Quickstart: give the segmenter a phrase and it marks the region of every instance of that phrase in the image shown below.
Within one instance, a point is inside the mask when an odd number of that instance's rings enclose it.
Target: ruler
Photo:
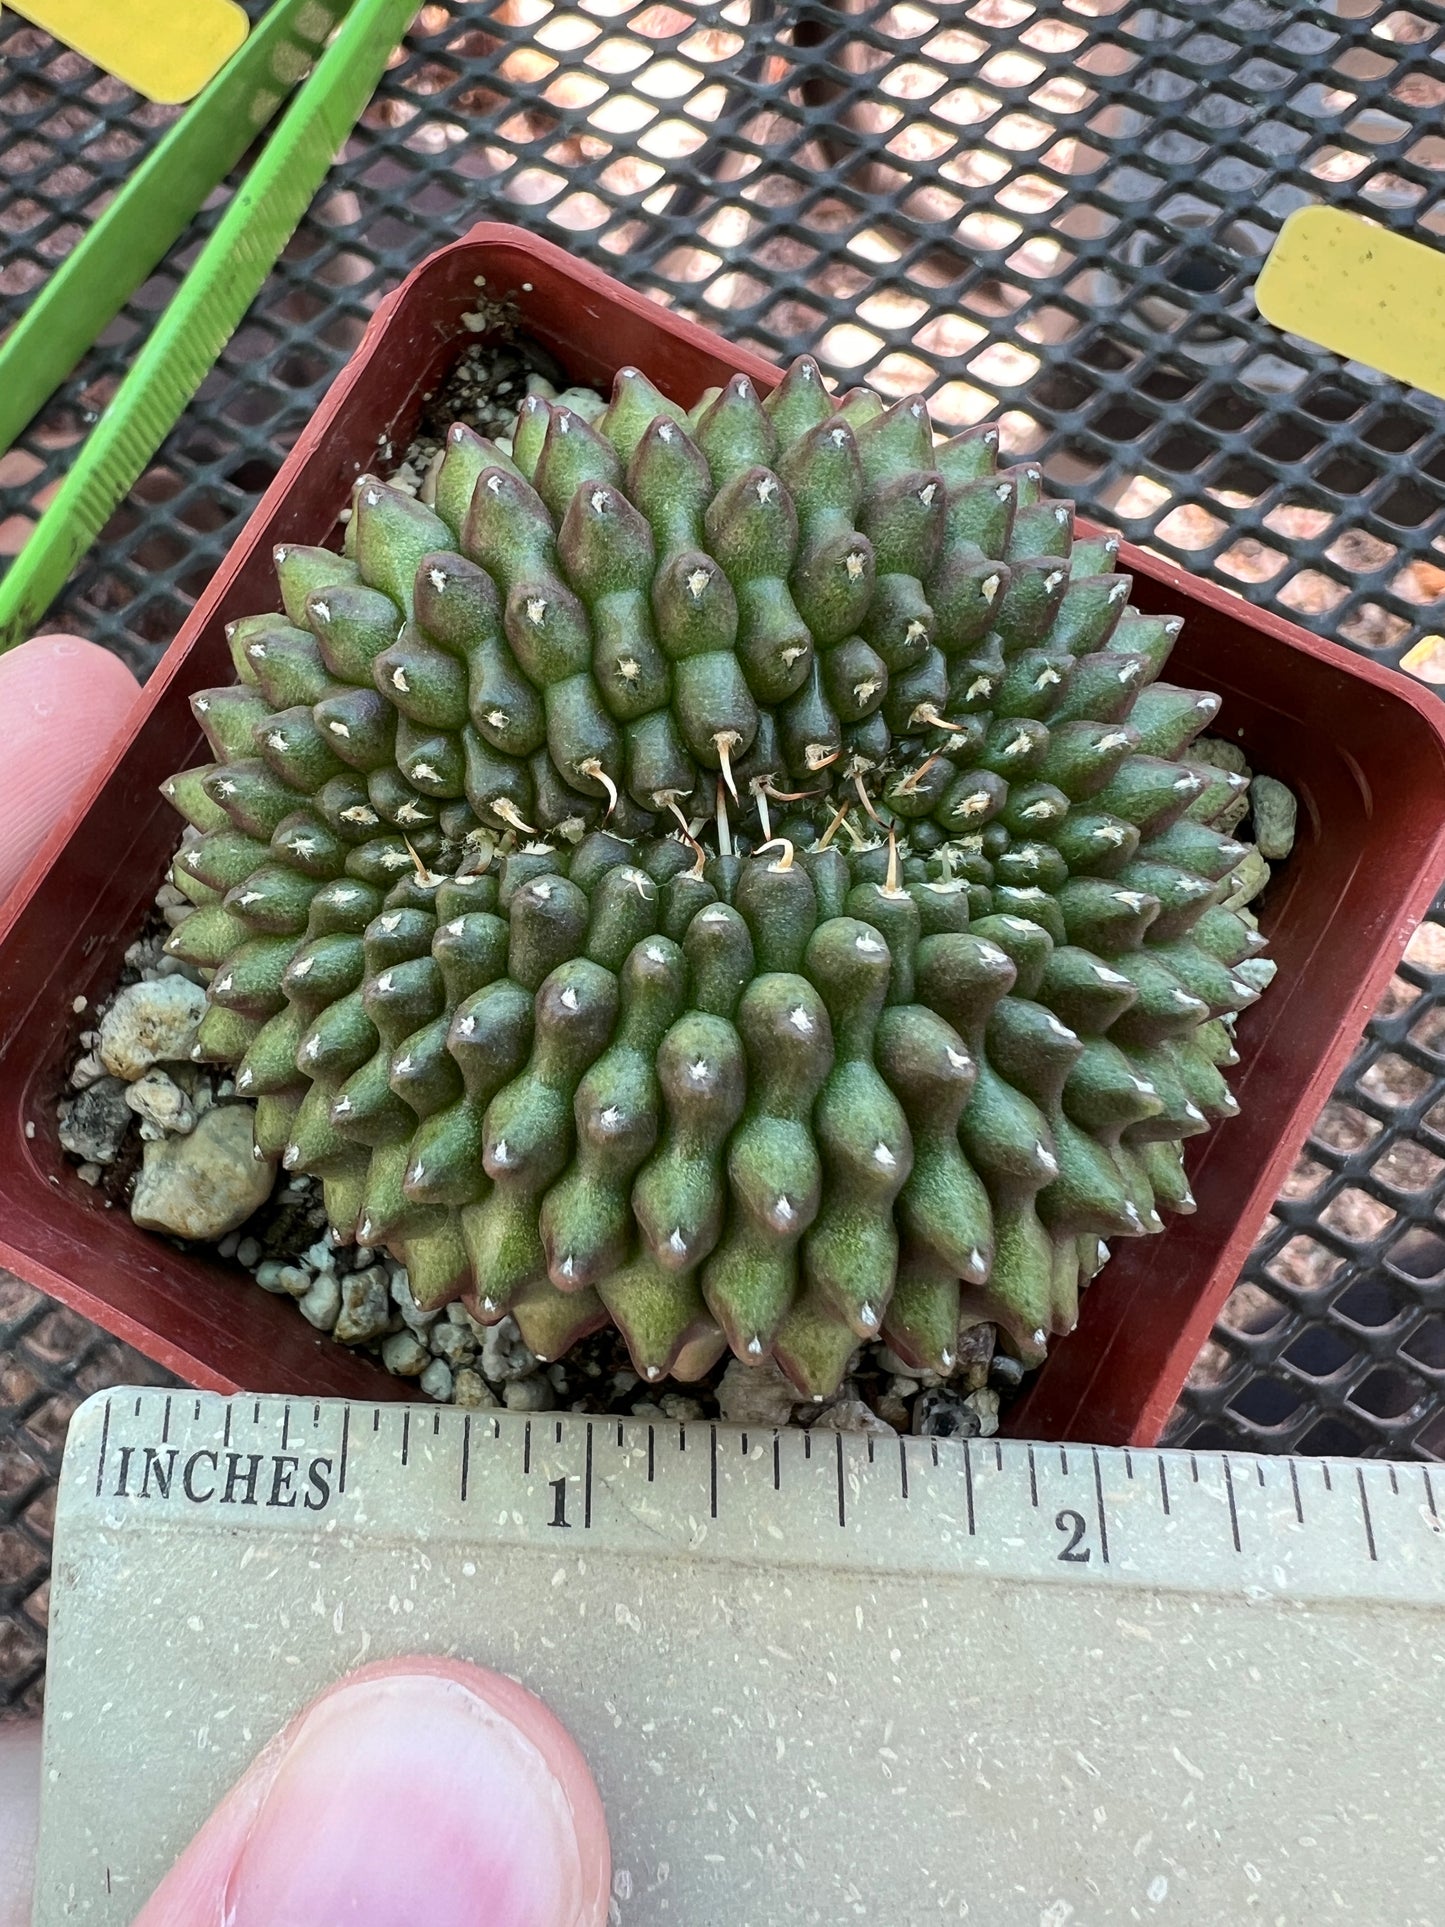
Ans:
[[[417,1651],[461,1655],[518,1677],[560,1715],[586,1752],[610,1816],[615,1920],[624,1927],[780,1927],[784,1923],[971,1921],[993,1927],[1090,1927],[1116,1922],[1440,1927],[1445,1920],[1445,1470],[1439,1467],[982,1441],[960,1442],[146,1391],[97,1394],[73,1420],[58,1498],[36,1927],[129,1921],[179,1849],[260,1746],[319,1689],[362,1661]]]

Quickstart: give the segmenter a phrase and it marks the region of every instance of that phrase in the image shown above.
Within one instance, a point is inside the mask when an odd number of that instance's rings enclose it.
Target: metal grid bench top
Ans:
[[[1445,408],[1430,398],[1272,329],[1255,312],[1252,281],[1284,217],[1312,201],[1347,206],[1428,241],[1445,236],[1445,7],[1126,0],[976,0],[975,5],[592,0],[427,4],[285,257],[200,395],[77,575],[53,619],[112,646],[142,673],[156,661],[385,293],[425,254],[486,215],[519,221],[778,359],[810,349],[841,384],[926,392],[945,423],[998,418],[1009,455],[1040,460],[1053,488],[1091,517],[1359,651],[1445,684]],[[1174,1416],[1171,1442],[1426,1457],[1445,1456],[1445,909],[1436,905],[1317,1127]],[[0,22],[0,326],[23,305],[170,118],[9,13]],[[0,1670],[12,1701],[38,1690],[48,1489],[68,1403],[95,1373],[137,1368],[70,1318],[17,1298],[0,1396],[0,1522],[18,1522],[0,1567]],[[214,219],[214,207],[128,307],[0,467],[0,565],[11,556]]]

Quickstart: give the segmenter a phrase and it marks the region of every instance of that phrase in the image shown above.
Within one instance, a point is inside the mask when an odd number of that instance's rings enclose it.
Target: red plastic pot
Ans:
[[[355,476],[406,446],[422,402],[470,338],[460,317],[475,306],[479,274],[489,295],[513,294],[525,326],[581,382],[607,387],[616,368],[634,363],[682,404],[739,370],[770,387],[774,368],[516,228],[485,224],[424,263],[379,309],[367,334],[148,685],[132,736],[76,819],[59,826],[10,907],[0,946],[0,1259],[200,1387],[400,1399],[408,1390],[371,1361],[311,1332],[290,1305],[257,1291],[233,1269],[145,1234],[76,1177],[57,1144],[55,1104],[83,1017],[73,1000],[106,996],[163,877],[179,828],[157,785],[204,754],[188,696],[232,675],[223,625],[276,602],[272,544],[327,541]],[[1445,709],[1415,686],[1136,549],[1124,551],[1138,606],[1187,618],[1169,673],[1224,695],[1219,729],[1240,739],[1252,764],[1285,780],[1300,796],[1300,840],[1270,893],[1264,918],[1281,971],[1268,996],[1241,1020],[1235,1086],[1243,1113],[1190,1145],[1197,1215],[1172,1221],[1163,1236],[1125,1243],[1085,1296],[1079,1330],[1057,1346],[1011,1417],[1011,1430],[1046,1438],[1153,1443],[1291,1163],[1445,866]]]

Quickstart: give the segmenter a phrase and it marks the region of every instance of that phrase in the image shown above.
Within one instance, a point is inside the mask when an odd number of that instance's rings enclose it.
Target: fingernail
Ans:
[[[342,1920],[360,1927],[479,1927],[586,1927],[605,1919],[607,1878],[604,1828],[599,1878],[598,1841],[601,1811],[585,1765],[569,1742],[559,1751],[526,1708],[566,1741],[543,1707],[509,1683],[489,1676],[491,1695],[475,1690],[455,1670],[363,1675],[343,1684],[308,1710],[294,1730],[230,1871],[218,1917],[232,1927],[309,1927]]]

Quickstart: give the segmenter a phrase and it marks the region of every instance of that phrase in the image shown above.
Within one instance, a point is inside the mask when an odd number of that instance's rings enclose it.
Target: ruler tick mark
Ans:
[[[1094,1473],[1100,1541],[1101,1564],[1107,1565],[1109,1561],[1106,1508],[1102,1483],[1102,1473],[1097,1449],[1091,1449]]]
[[[1399,1487],[1396,1469],[1394,1463],[1387,1463],[1387,1470],[1392,1492],[1398,1496]]]
[[[586,1446],[584,1500],[584,1529],[590,1529],[592,1510],[593,1462],[593,1423],[589,1421],[586,1428]]]
[[[97,1498],[101,1496],[106,1462],[111,1414],[111,1401],[108,1397],[105,1402],[98,1458],[95,1492]]]
[[[835,1432],[835,1447],[837,1490],[838,1523],[840,1528],[846,1527],[845,1481],[842,1432]]]
[[[409,1454],[410,1411],[406,1410],[403,1414],[401,1456],[401,1463],[404,1467],[408,1464]]]
[[[313,1404],[313,1428],[319,1426],[321,1410],[319,1401]]]
[[[1234,1550],[1239,1553],[1242,1548],[1235,1492],[1231,1465],[1227,1455],[1222,1455],[1222,1460],[1227,1493]]]
[[[936,1469],[940,1462],[938,1442],[936,1438],[930,1438],[932,1463]]]
[[[1372,1562],[1378,1562],[1378,1555],[1369,1505],[1366,1485],[1362,1466],[1357,1466],[1357,1479],[1361,1510],[1369,1556]]]
[[[964,1467],[967,1519],[967,1528],[970,1536],[976,1536],[976,1525],[971,1451],[968,1442],[964,1441],[962,1446]]]
[[[1332,1481],[1328,1462],[1321,1460],[1321,1469],[1325,1488],[1328,1492],[1333,1490]]]
[[[617,1426],[617,1446],[621,1449],[624,1445],[624,1424],[620,1420]]]
[[[492,1430],[492,1438],[497,1441],[500,1437],[500,1425],[498,1420],[494,1417],[491,1422]]]
[[[1031,1444],[1028,1448],[1028,1462],[1030,1486],[1031,1504],[1036,1510],[1039,1504],[1036,1461],[1033,1447]]]
[[[718,1485],[717,1436],[716,1425],[711,1425],[710,1430],[710,1518],[717,1519]]]
[[[1001,1474],[1003,1470],[1003,1455],[1001,1441],[995,1437],[994,1444],[994,1448],[996,1471]]]
[[[138,1418],[141,1414],[142,1404],[142,1398],[139,1394],[134,1401],[134,1416]]]
[[[1190,1453],[1190,1463],[1192,1480],[1195,1484],[1199,1483],[1199,1471],[1196,1454]]]
[[[433,1431],[434,1437],[439,1436],[441,1420],[440,1412],[436,1412],[433,1418]]]
[[[773,1441],[773,1483],[775,1491],[780,1490],[781,1480],[780,1451],[780,1435],[775,1430]]]
[[[226,1448],[230,1448],[233,1414],[233,1407],[228,1403],[226,1408],[223,1429],[223,1444]],[[196,1415],[199,1417],[199,1407]]]
[[[554,1426],[555,1436],[555,1443],[560,1444],[562,1441],[562,1426],[560,1421],[556,1421]]]
[[[380,1428],[381,1408],[377,1406],[373,1408],[373,1434],[378,1433]]]
[[[1124,1461],[1126,1476],[1129,1480],[1133,1480],[1135,1475],[1132,1456],[1126,1447],[1124,1450]]]
[[[906,1450],[906,1439],[900,1435],[899,1440],[901,1498],[907,1502],[909,1496],[908,1469]]]
[[[199,1422],[201,1415],[201,1403],[199,1399],[194,1402],[193,1422]],[[228,1409],[228,1419],[229,1417],[229,1407]]]
[[[460,1498],[463,1503],[467,1500],[468,1492],[470,1447],[471,1417],[468,1413],[464,1419],[460,1479]],[[344,1488],[344,1476],[342,1482]]]
[[[289,1450],[289,1428],[291,1417],[291,1410],[289,1402],[283,1408],[283,1421],[281,1439],[281,1447],[283,1452]]]
[[[871,1434],[867,1439],[867,1454],[869,1465],[873,1464],[875,1459],[874,1446],[874,1440]]]
[[[811,1442],[811,1433],[804,1431],[804,1453],[805,1459],[810,1460],[812,1455]]]
[[[169,1433],[171,1422],[173,1399],[168,1395],[164,1402],[164,1411],[162,1431],[162,1444],[169,1444]]]
[[[1436,1504],[1431,1479],[1427,1467],[1422,1465],[1421,1469],[1422,1477],[1431,1514],[1438,1519],[1440,1515],[1439,1509]]]
[[[260,1414],[260,1402],[258,1398],[253,1405],[253,1425],[259,1426]],[[139,1410],[139,1405],[136,1409]]]
[[[1258,1483],[1261,1488],[1266,1484],[1264,1465],[1262,1461],[1256,1459],[1256,1470]]]
[[[1301,1493],[1296,1466],[1292,1458],[1289,1462],[1289,1472],[1292,1488],[1297,1520],[1302,1526],[1304,1522],[1304,1516]]]
[[[655,1433],[653,1425],[649,1422],[648,1429],[648,1450],[647,1479],[650,1484],[655,1481]]]
[[[525,1424],[524,1437],[524,1462],[523,1466],[524,1476],[530,1476],[532,1437],[532,1423],[529,1419]]]
[[[338,1480],[338,1493],[345,1493],[348,1464],[350,1416],[351,1408],[349,1404],[343,1410],[342,1432]],[[463,1483],[463,1497],[465,1497],[465,1473]]]
[[[1157,1463],[1162,1507],[1165,1516],[1170,1516],[1171,1508],[1167,1480],[1165,1462],[1162,1456],[1157,1459]]]
[[[1059,1452],[1061,1470],[1066,1476],[1068,1473],[1068,1461],[1066,1449],[1060,1445]]]
[[[687,1447],[685,1426],[681,1422],[678,1426],[678,1449],[680,1453],[685,1454]]]
[[[741,1433],[740,1441],[741,1455],[745,1460],[748,1456],[749,1450],[748,1433],[745,1431]]]

